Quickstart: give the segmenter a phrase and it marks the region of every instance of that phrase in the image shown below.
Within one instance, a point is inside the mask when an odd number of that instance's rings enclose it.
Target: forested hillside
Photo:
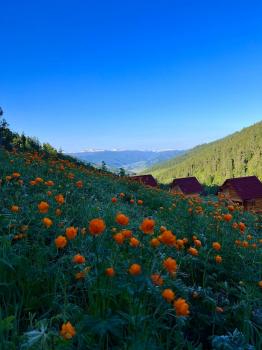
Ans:
[[[203,183],[209,184],[221,184],[226,178],[233,177],[251,175],[255,175],[262,179],[262,121],[252,126],[244,129],[231,135],[217,141],[211,143],[198,146],[194,148],[186,154],[155,166],[147,170],[146,173],[150,173],[157,178],[159,182],[166,183],[170,182],[174,177],[195,176]]]

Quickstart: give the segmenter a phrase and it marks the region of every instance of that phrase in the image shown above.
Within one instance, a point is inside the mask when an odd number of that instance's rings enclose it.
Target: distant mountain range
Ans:
[[[177,157],[178,155],[182,155],[186,151],[176,150],[165,150],[161,151],[149,150],[150,151],[144,150],[101,150],[91,149],[81,152],[68,154],[78,159],[92,164],[93,165],[100,167],[103,161],[104,161],[109,168],[114,170],[115,169],[123,168],[129,173],[137,173],[142,171],[152,166],[157,163],[165,161],[169,159]]]
[[[214,184],[221,184],[228,178],[243,176],[256,175],[262,180],[262,122],[259,122],[238,132],[216,141],[198,146],[188,151],[184,154],[174,159],[171,159],[161,164],[156,164],[144,172],[150,173],[157,178],[160,183],[170,183],[174,178],[192,176],[196,176],[201,182],[209,185]]]

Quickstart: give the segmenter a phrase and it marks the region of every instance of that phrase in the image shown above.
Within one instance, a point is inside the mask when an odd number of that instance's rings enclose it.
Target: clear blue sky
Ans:
[[[165,1],[121,0],[117,1],[81,0],[68,1],[48,0],[0,1],[0,104],[5,112],[5,116],[13,130],[38,137],[41,142],[48,142],[67,151],[78,151],[87,148],[162,149],[170,148],[183,149],[224,136],[262,119],[262,1],[244,0],[175,0]]]

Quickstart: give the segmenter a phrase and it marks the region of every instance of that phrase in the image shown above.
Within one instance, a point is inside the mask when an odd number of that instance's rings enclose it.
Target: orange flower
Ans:
[[[19,206],[15,205],[12,205],[11,207],[11,211],[14,212],[18,212],[20,210]]]
[[[81,264],[85,262],[85,257],[80,254],[76,254],[73,258],[73,262],[77,264]]]
[[[115,275],[115,271],[113,267],[108,267],[110,268],[106,268],[105,273],[106,275],[110,277],[114,277]]]
[[[42,183],[44,180],[42,178],[38,177],[35,179],[36,184],[37,183]]]
[[[112,203],[116,203],[117,202],[117,198],[115,197],[114,197],[111,199]]]
[[[67,245],[67,241],[66,237],[65,237],[61,235],[59,236],[55,239],[55,244],[57,248],[63,248]]]
[[[194,243],[196,247],[201,247],[202,245],[201,241],[197,239],[193,241],[195,242]]]
[[[119,195],[121,198],[125,197],[125,195],[122,191]]]
[[[54,182],[50,180],[48,181],[47,182],[46,180],[45,185],[50,186],[48,187],[54,186]]]
[[[234,210],[234,206],[231,205],[227,207],[229,211],[233,212]]]
[[[59,194],[55,196],[55,199],[58,204],[64,204],[65,200],[63,195],[61,194]]]
[[[38,205],[38,209],[40,213],[47,213],[49,209],[49,204],[47,202],[43,201],[41,201]]]
[[[103,219],[97,218],[96,219],[92,219],[89,224],[89,230],[92,236],[93,235],[98,235],[102,233],[105,230],[106,226]]]
[[[174,305],[176,311],[176,315],[179,316],[188,316],[190,312],[189,311],[189,306],[186,301],[186,300],[182,298],[178,298],[174,303],[173,305]]]
[[[138,205],[142,205],[143,203],[143,201],[139,199],[137,202]]]
[[[219,251],[221,248],[221,246],[219,242],[213,242],[212,246],[214,250]]]
[[[129,273],[132,275],[137,275],[141,274],[141,266],[138,264],[132,264],[129,269]]]
[[[118,233],[116,233],[113,237],[116,242],[120,245],[124,243],[125,238],[124,235],[120,232]]]
[[[243,222],[239,222],[238,226],[240,231],[243,232],[245,231],[246,227],[246,226]]]
[[[232,215],[230,214],[224,214],[223,217],[224,220],[228,222],[232,220]]]
[[[56,216],[60,216],[62,213],[61,209],[57,208],[55,212],[56,214]]]
[[[76,182],[76,186],[79,188],[82,188],[83,186],[83,182],[80,180]]]
[[[250,245],[249,244],[248,242],[244,240],[242,243],[242,247],[246,248]]]
[[[191,246],[188,250],[188,253],[194,256],[197,256],[198,254],[198,253],[197,249],[196,249],[192,247]]]
[[[37,184],[35,180],[31,180],[30,183],[31,186],[35,186]]]
[[[121,231],[121,232],[125,238],[130,238],[132,235],[132,231],[130,230],[125,230],[127,229]]]
[[[52,220],[46,217],[42,219],[42,221],[44,225],[48,228],[53,225],[53,224]]]
[[[13,178],[10,176],[6,176],[5,178],[7,182],[11,180]]]
[[[163,285],[164,282],[161,276],[159,275],[161,274],[152,274],[151,277],[151,279],[154,285],[160,286]]]
[[[171,231],[167,230],[168,231],[164,231],[160,237],[159,237],[161,242],[169,246],[174,246],[176,243],[176,237]]]
[[[124,225],[128,225],[129,221],[129,218],[125,215],[121,213],[119,213],[118,215],[117,213],[116,219],[115,219],[117,223],[124,226]]]
[[[258,282],[258,286],[261,288],[262,288],[262,280]]]
[[[159,240],[157,238],[153,238],[150,242],[151,246],[153,247],[157,247],[161,244]]]
[[[162,297],[168,302],[169,302],[173,301],[175,297],[175,293],[171,290],[173,289],[167,288],[169,289],[165,289],[162,293]]]
[[[66,235],[69,240],[71,240],[75,238],[77,236],[78,228],[76,228],[72,226],[67,228],[66,229]]]
[[[220,264],[222,261],[222,257],[220,255],[216,255],[214,258],[216,262],[216,263]]]
[[[135,200],[134,202],[134,199],[130,199],[130,204],[134,204]]]
[[[12,174],[13,178],[18,178],[22,175],[20,173],[16,172],[15,172]]]
[[[163,263],[163,265],[167,271],[171,274],[174,274],[175,273],[177,269],[177,265],[176,260],[170,257],[166,259],[165,259]]]
[[[130,244],[129,242],[130,246],[134,247],[138,247],[140,245],[140,241],[134,237],[131,237],[130,240]]]
[[[52,191],[47,191],[47,195],[50,196],[52,195]]]
[[[146,234],[152,234],[154,231],[155,222],[154,220],[149,218],[145,218],[140,226],[140,230]]]
[[[60,334],[64,339],[68,340],[75,336],[76,332],[75,329],[69,321],[68,322],[63,324],[61,329]]]
[[[184,246],[184,241],[182,239],[178,239],[176,242],[179,248],[183,248]]]

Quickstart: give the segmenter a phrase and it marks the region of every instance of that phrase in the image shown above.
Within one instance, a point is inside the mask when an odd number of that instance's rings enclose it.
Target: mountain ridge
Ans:
[[[173,178],[177,177],[196,176],[202,182],[209,185],[220,184],[227,178],[239,176],[255,175],[262,179],[262,121],[261,121],[218,140],[199,145],[173,159],[155,165],[146,169],[143,173],[150,173],[157,178],[158,182],[166,183],[171,182]]]

